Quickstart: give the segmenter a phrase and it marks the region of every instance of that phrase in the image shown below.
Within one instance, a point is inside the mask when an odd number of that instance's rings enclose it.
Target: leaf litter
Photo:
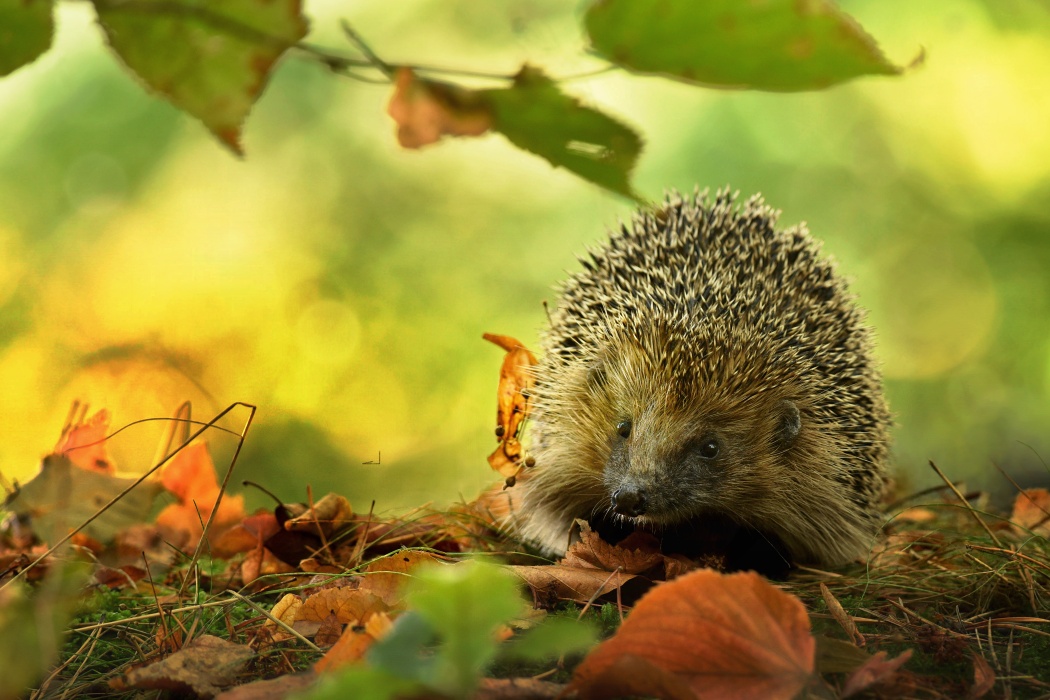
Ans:
[[[203,698],[366,697],[552,697],[564,693],[603,698],[628,694],[667,698],[738,697],[1036,697],[1050,691],[1050,550],[1044,535],[1049,509],[1045,490],[1020,491],[1010,516],[993,513],[982,494],[967,494],[950,482],[926,502],[895,509],[866,561],[832,572],[797,567],[785,580],[770,582],[757,574],[719,572],[719,560],[662,552],[656,537],[638,532],[613,545],[581,521],[565,558],[554,563],[535,556],[502,527],[516,508],[513,488],[494,486],[475,501],[440,511],[423,507],[397,517],[355,512],[346,498],[334,493],[249,514],[236,497],[223,496],[232,465],[220,482],[199,432],[163,449],[161,462],[136,488],[168,492],[175,502],[155,517],[128,518],[100,531],[50,517],[71,502],[61,478],[123,479],[104,450],[108,415],[80,410],[65,428],[54,454],[69,476],[55,478],[48,469],[7,497],[0,539],[0,639],[19,640],[35,629],[38,646],[16,643],[0,659],[0,677],[18,679],[19,691],[3,690],[0,698],[111,695],[157,688]],[[499,423],[505,437],[517,437],[527,416],[527,350],[511,338],[500,344],[513,358],[501,375]],[[605,641],[593,647],[595,619],[603,621]],[[499,555],[501,567],[463,559]],[[86,567],[92,572],[70,584],[70,572]],[[102,513],[76,511],[76,518],[101,520]]]

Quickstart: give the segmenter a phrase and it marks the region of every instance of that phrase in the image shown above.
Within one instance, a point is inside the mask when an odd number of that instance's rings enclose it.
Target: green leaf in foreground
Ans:
[[[576,99],[561,92],[556,84],[539,70],[526,66],[516,77],[514,86],[504,89],[485,90],[480,93],[491,107],[493,120],[492,128],[506,136],[514,145],[543,157],[556,167],[563,167],[594,184],[638,200],[628,180],[642,149],[642,140],[634,131],[601,112],[583,105]]]
[[[301,12],[301,0],[94,0],[100,21],[111,47],[126,65],[150,87],[181,109],[201,120],[220,140],[237,153],[241,153],[240,137],[243,123],[252,106],[263,90],[273,66],[285,51],[306,35],[307,23]]]
[[[0,76],[6,75],[31,62],[48,50],[51,44],[54,27],[51,0],[0,0]]]
[[[865,75],[896,75],[903,69],[888,62],[870,35],[830,0],[763,0],[743,3],[739,0],[655,0],[647,2],[632,0],[597,0],[586,13],[585,25],[595,50],[609,60],[629,70],[660,75],[706,85],[776,91],[795,91],[819,89]]]

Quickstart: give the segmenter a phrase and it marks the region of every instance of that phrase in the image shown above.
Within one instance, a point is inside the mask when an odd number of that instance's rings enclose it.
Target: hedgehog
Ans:
[[[686,198],[672,191],[658,210],[642,210],[581,262],[583,269],[564,283],[542,338],[543,357],[536,367],[529,432],[530,467],[519,481],[520,503],[516,524],[522,536],[548,555],[564,554],[574,522],[579,518],[621,534],[639,530],[679,543],[710,536],[708,530],[728,528],[768,544],[786,564],[841,565],[864,556],[881,524],[880,502],[887,486],[888,434],[891,421],[865,315],[804,224],[778,231],[779,211],[771,209],[758,194],[741,205],[727,187],[711,198],[705,190]]]

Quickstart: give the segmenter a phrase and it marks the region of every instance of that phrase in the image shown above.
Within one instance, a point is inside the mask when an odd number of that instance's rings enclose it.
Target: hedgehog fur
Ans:
[[[711,199],[705,191],[686,199],[673,192],[660,210],[640,212],[583,262],[584,269],[567,280],[542,342],[544,355],[536,369],[529,451],[536,462],[520,482],[519,530],[550,555],[564,552],[574,519],[606,518],[659,535],[711,516],[778,538],[792,562],[837,565],[865,555],[881,522],[879,505],[886,486],[889,416],[863,315],[830,261],[802,225],[777,231],[778,214],[755,195],[741,207],[727,188]]]

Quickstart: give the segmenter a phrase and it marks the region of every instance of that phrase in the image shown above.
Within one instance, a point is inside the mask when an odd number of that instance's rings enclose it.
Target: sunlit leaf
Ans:
[[[577,99],[562,92],[554,82],[537,69],[526,66],[517,75],[511,88],[482,91],[492,108],[494,129],[508,138],[514,145],[543,157],[556,167],[563,167],[588,181],[610,190],[635,199],[639,198],[631,186],[629,179],[642,148],[642,140],[634,131],[598,110],[582,105]]]
[[[653,73],[694,83],[724,87],[784,91],[819,89],[864,75],[895,75],[903,69],[890,63],[863,28],[829,0],[765,0],[761,2],[741,2],[737,0],[654,0],[648,3],[631,0],[597,0],[586,13],[585,26],[596,51],[614,63],[636,72]]]
[[[301,0],[94,0],[103,29],[111,46],[124,63],[150,87],[181,109],[201,120],[220,140],[237,153],[241,153],[240,136],[244,120],[265,86],[275,62],[307,33],[307,23],[301,12]]]
[[[0,76],[7,75],[22,66],[30,63],[50,48],[54,29],[51,0],[0,0]]]

